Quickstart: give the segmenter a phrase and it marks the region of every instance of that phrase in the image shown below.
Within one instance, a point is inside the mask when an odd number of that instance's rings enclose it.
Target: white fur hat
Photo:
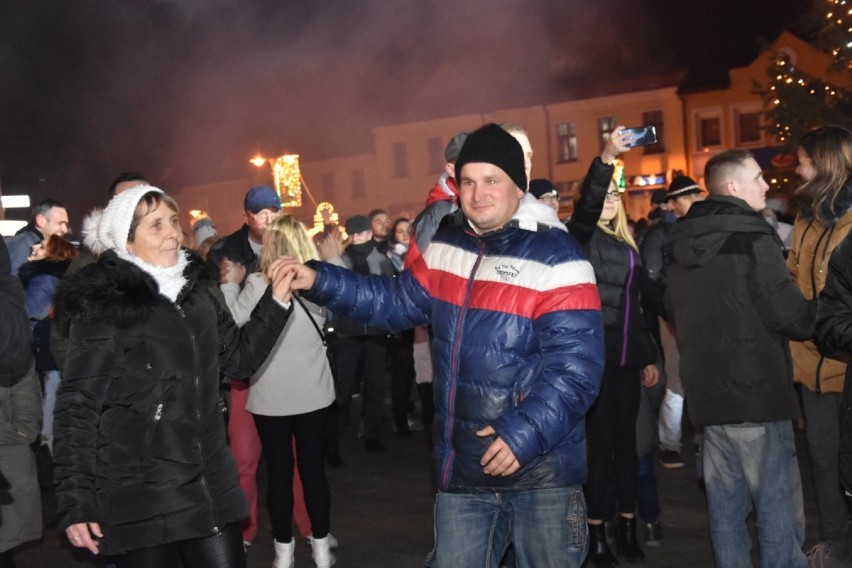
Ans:
[[[143,196],[150,192],[164,193],[161,189],[148,185],[138,185],[114,196],[99,216],[97,211],[93,212],[84,222],[84,244],[97,254],[101,253],[106,250],[125,251],[131,225],[136,207]]]

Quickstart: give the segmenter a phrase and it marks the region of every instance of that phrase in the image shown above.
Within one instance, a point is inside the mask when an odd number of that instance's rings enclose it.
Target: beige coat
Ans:
[[[794,281],[807,299],[815,298],[824,287],[831,255],[835,249],[843,240],[852,228],[852,209],[843,215],[831,226],[827,226],[815,219],[808,219],[798,216],[795,221],[792,238],[792,249],[787,259],[787,264]],[[792,341],[790,345],[794,369],[794,380],[802,384],[814,392],[843,392],[846,363],[821,356],[813,341],[801,342]]]

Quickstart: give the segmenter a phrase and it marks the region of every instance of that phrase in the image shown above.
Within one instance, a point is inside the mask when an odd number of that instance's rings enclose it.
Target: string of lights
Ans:
[[[852,126],[852,92],[833,83],[812,76],[799,69],[786,53],[778,53],[768,71],[770,82],[768,89],[758,89],[764,96],[767,108],[766,114],[768,119],[767,132],[783,144],[790,145],[800,138],[803,134],[814,127],[826,124],[838,124]],[[852,69],[852,0],[826,0],[823,7],[822,25],[813,44],[817,49],[831,54],[833,75],[842,83],[848,84]]]

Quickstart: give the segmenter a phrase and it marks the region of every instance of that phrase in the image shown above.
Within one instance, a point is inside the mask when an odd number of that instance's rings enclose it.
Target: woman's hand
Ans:
[[[272,290],[273,297],[281,303],[286,304],[290,302],[291,298],[291,286],[295,272],[292,267],[287,265],[285,261],[286,257],[279,257],[271,263],[267,270],[266,275],[270,283]]]
[[[658,383],[659,379],[659,370],[656,364],[652,364],[645,367],[643,371],[643,386],[647,388],[653,387]]]
[[[291,290],[308,290],[313,286],[316,276],[316,271],[305,265],[300,263],[295,257],[287,256],[282,256],[277,260],[281,260],[289,269],[293,271],[293,276],[291,286]]]
[[[344,247],[337,234],[325,234],[321,239],[317,238],[317,248],[321,259],[325,261],[341,257],[344,250]]]
[[[220,266],[220,284],[233,283],[240,284],[246,276],[246,268],[243,264],[226,259],[222,259]]]
[[[81,548],[86,548],[94,554],[99,554],[99,545],[96,538],[103,538],[103,534],[100,527],[99,523],[93,522],[84,522],[71,525],[66,530],[66,534],[71,544],[76,547]]]
[[[631,148],[627,145],[632,139],[632,137],[623,132],[626,127],[619,125],[612,131],[608,140],[600,156],[601,161],[606,164],[611,165],[620,154],[627,151]]]

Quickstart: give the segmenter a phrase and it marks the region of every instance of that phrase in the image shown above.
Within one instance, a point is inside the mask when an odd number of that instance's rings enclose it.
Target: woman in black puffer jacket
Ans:
[[[618,566],[618,561],[606,543],[603,525],[605,487],[610,480],[614,481],[619,511],[617,544],[626,561],[635,562],[645,558],[637,542],[634,512],[636,500],[636,476],[638,468],[635,427],[642,385],[653,386],[658,380],[657,360],[660,355],[643,318],[642,305],[653,292],[653,284],[642,267],[637,247],[629,233],[625,211],[621,203],[622,193],[613,177],[615,157],[627,149],[628,137],[620,126],[614,130],[600,157],[594,160],[585,179],[572,217],[568,224],[569,231],[584,248],[594,269],[602,304],[605,340],[605,367],[599,397],[587,414],[588,478],[585,488],[591,541],[589,557],[596,566]],[[661,298],[653,298],[658,308]]]
[[[87,232],[87,246],[103,251],[98,262],[70,276],[61,285],[55,301],[61,324],[68,327],[70,341],[64,379],[56,405],[55,476],[58,519],[72,545],[113,556],[119,568],[149,566],[234,568],[246,566],[239,523],[246,515],[246,501],[238,485],[236,468],[226,444],[218,397],[220,372],[236,378],[247,378],[262,364],[289,317],[289,277],[276,261],[269,270],[271,286],[245,326],[238,329],[227,308],[214,296],[218,283],[205,281],[202,261],[179,248],[181,234],[175,203],[159,189],[140,185],[116,195]]]

